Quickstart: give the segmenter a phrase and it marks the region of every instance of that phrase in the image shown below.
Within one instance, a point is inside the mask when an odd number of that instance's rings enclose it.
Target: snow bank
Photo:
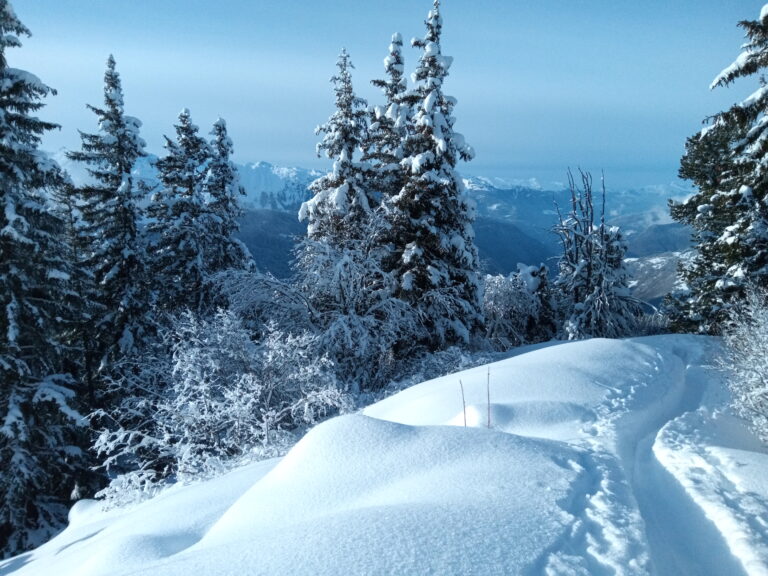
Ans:
[[[665,336],[623,341],[595,340],[541,347],[496,363],[422,383],[366,409],[362,414],[339,417],[316,427],[283,459],[248,466],[206,483],[171,488],[154,499],[128,509],[105,512],[91,502],[80,503],[72,510],[70,526],[60,535],[34,552],[0,563],[0,574],[76,576],[115,575],[266,574],[767,574],[768,569],[768,455],[741,423],[724,412],[728,393],[709,363],[718,341],[700,337]]]

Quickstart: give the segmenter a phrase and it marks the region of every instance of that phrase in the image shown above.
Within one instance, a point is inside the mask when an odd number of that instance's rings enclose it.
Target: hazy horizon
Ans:
[[[546,0],[532,5],[486,0],[445,0],[441,6],[444,22],[442,52],[455,58],[444,90],[458,99],[456,128],[478,152],[475,161],[458,165],[461,174],[562,183],[569,167],[605,173],[608,185],[625,188],[674,182],[686,137],[698,130],[703,119],[746,97],[756,87],[746,82],[727,89],[708,90],[712,78],[738,55],[743,35],[736,22],[758,17],[762,2],[739,0],[706,0],[691,6],[659,0],[629,5],[601,0]],[[345,0],[328,5],[297,0],[229,1],[215,8],[205,1],[124,2],[37,0],[13,5],[20,19],[32,30],[33,38],[22,38],[23,47],[7,51],[9,65],[31,71],[59,92],[38,115],[63,127],[45,138],[44,149],[79,148],[78,130],[95,132],[96,120],[85,104],[101,105],[105,60],[112,52],[124,86],[126,112],[143,120],[142,134],[151,152],[162,156],[163,135],[171,135],[179,110],[187,107],[204,134],[219,115],[227,120],[238,162],[263,162],[322,169],[329,161],[316,158],[314,127],[324,122],[333,109],[332,76],[339,51],[345,46],[356,67],[353,78],[357,92],[373,105],[382,99],[369,80],[383,76],[383,62],[392,32],[401,32],[406,41],[424,34],[423,22],[432,1],[394,0],[386,8]],[[419,52],[405,46],[407,72],[413,71]]]

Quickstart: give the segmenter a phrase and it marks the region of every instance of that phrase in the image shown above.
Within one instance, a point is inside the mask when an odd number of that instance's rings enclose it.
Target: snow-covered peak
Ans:
[[[245,209],[267,209],[296,212],[303,203],[312,196],[307,187],[314,180],[323,174],[319,171],[295,167],[275,166],[266,161],[237,165],[240,181],[247,195],[239,200]],[[87,183],[89,178],[86,168],[82,163],[75,162],[66,158],[66,149],[61,149],[52,155],[59,165],[69,173],[76,185]],[[152,187],[158,183],[157,172],[154,165],[158,157],[149,154],[147,157],[139,158],[133,173]]]
[[[495,177],[471,176],[463,180],[466,190],[507,190],[520,187],[527,188],[534,190],[543,190],[544,188],[537,178],[533,177],[526,179],[510,179]]]
[[[238,166],[240,181],[246,192],[246,197],[240,201],[245,208],[260,209],[269,209],[289,211],[297,211],[303,202],[307,201],[311,197],[308,187],[311,182],[322,175],[320,171],[294,167],[287,167],[275,166],[267,162],[257,162]]]

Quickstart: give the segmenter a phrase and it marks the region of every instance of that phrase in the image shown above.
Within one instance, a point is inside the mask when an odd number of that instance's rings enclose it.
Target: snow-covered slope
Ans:
[[[701,337],[663,336],[625,341],[595,340],[536,348],[496,363],[419,384],[354,415],[339,417],[314,428],[284,459],[250,465],[207,483],[175,487],[131,509],[103,512],[91,501],[76,504],[67,530],[39,549],[0,564],[0,574],[75,576],[103,575],[388,574],[728,574],[768,574],[768,453],[724,408],[728,398],[722,382],[710,366],[718,341]]]
[[[625,262],[631,279],[629,283],[633,296],[643,301],[655,306],[661,305],[665,296],[677,288],[678,277],[677,272],[679,264],[683,255],[679,252],[671,252],[640,258],[627,258]]]

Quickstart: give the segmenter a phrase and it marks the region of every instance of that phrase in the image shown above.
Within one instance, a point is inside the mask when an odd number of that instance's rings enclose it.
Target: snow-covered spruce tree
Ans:
[[[392,200],[388,218],[391,228],[391,238],[396,239],[392,269],[398,282],[397,295],[414,309],[429,334],[426,344],[433,350],[459,343],[467,343],[482,327],[482,288],[473,231],[474,205],[466,194],[461,180],[455,169],[458,160],[470,160],[475,153],[453,129],[455,118],[451,115],[456,101],[442,92],[452,59],[442,54],[440,44],[442,23],[437,0],[426,19],[427,32],[424,39],[415,39],[412,44],[422,51],[413,78],[417,85],[407,96],[414,101],[415,109],[403,147],[405,179],[402,189]]]
[[[733,303],[743,297],[746,285],[768,286],[768,207],[765,202],[768,183],[768,89],[762,75],[768,63],[768,9],[763,8],[758,21],[743,21],[738,24],[745,30],[747,39],[738,58],[715,78],[710,88],[726,86],[740,78],[758,75],[759,87],[746,99],[715,116],[714,123],[689,140],[681,165],[681,176],[691,180],[700,190],[684,203],[671,206],[673,219],[693,225],[697,254],[691,265],[681,270],[689,291],[672,299],[675,324],[682,329],[693,329],[707,333],[719,333]]]
[[[376,203],[371,191],[366,186],[363,167],[356,157],[366,139],[367,125],[366,102],[355,94],[352,83],[351,71],[353,67],[348,53],[343,49],[337,63],[339,72],[331,78],[334,88],[336,109],[327,122],[316,129],[316,133],[324,135],[317,147],[318,156],[324,155],[333,161],[332,171],[309,184],[314,196],[302,205],[299,218],[308,222],[308,238],[313,241],[325,242],[340,247],[356,243],[362,236],[361,223],[367,219]]]
[[[373,80],[372,84],[382,90],[385,100],[383,106],[374,106],[369,109],[370,121],[362,161],[370,163],[368,167],[367,184],[376,192],[381,203],[386,203],[401,190],[404,182],[404,174],[401,162],[403,158],[403,144],[407,133],[408,123],[411,108],[407,91],[407,82],[404,72],[404,61],[402,53],[403,40],[401,34],[397,33],[392,36],[388,55],[384,60],[386,78]]]
[[[601,206],[597,223],[590,173],[581,172],[582,187],[578,189],[570,172],[571,211],[566,218],[561,215],[555,231],[561,238],[563,253],[559,262],[559,272],[555,285],[558,291],[562,318],[562,337],[572,340],[596,337],[616,338],[631,335],[641,311],[637,302],[631,297],[628,285],[628,274],[624,265],[626,245],[619,228],[605,225],[605,187],[603,181]]]
[[[31,73],[10,67],[7,61],[7,49],[21,46],[19,38],[30,34],[7,0],[0,0],[0,463],[0,557],[6,557],[36,546],[61,529],[66,521],[69,498],[81,470],[85,466],[78,428],[81,418],[75,410],[76,400],[71,379],[61,373],[63,350],[61,336],[70,311],[66,309],[69,268],[65,251],[59,240],[64,225],[52,209],[49,193],[64,182],[58,166],[38,150],[42,135],[58,126],[34,116],[52,90]]]
[[[336,99],[336,110],[326,123],[317,129],[324,136],[317,149],[335,162],[332,171],[310,184],[315,196],[301,207],[300,218],[308,220],[308,237],[299,246],[296,253],[297,283],[311,308],[314,328],[321,334],[319,344],[336,366],[339,377],[354,390],[374,387],[383,383],[387,369],[392,363],[392,348],[395,342],[407,339],[403,332],[414,323],[404,320],[408,316],[405,304],[393,298],[394,286],[392,276],[382,270],[381,263],[387,248],[381,241],[383,220],[378,216],[377,199],[365,179],[365,167],[357,158],[366,139],[367,119],[364,101],[355,96],[351,80],[349,55],[343,50],[338,62],[339,73],[332,78]]]
[[[178,472],[177,438],[161,425],[159,414],[176,393],[177,380],[173,362],[174,350],[190,332],[180,329],[179,316],[201,322],[221,303],[215,279],[226,272],[250,270],[251,262],[247,249],[233,237],[240,212],[236,197],[241,193],[235,168],[230,159],[232,147],[223,119],[214,124],[211,147],[199,136],[187,110],[181,112],[176,142],[167,139],[168,155],[157,163],[162,187],[154,196],[148,212],[152,218],[148,227],[149,267],[152,272],[153,299],[162,313],[155,320],[160,336],[145,347],[140,358],[125,358],[120,374],[109,382],[110,390],[120,397],[115,403],[96,414],[102,427],[95,446],[110,473],[122,476],[109,491],[148,486]]]
[[[237,197],[246,195],[244,189],[240,186],[237,170],[231,159],[233,148],[232,142],[227,132],[226,122],[222,119],[217,119],[211,133],[211,158],[203,184],[203,190],[206,201],[206,220],[205,227],[209,236],[209,240],[205,247],[204,266],[207,283],[212,275],[228,270],[249,269],[253,264],[252,257],[243,243],[234,237],[239,227],[238,220],[243,214]]]
[[[84,163],[88,168],[90,181],[74,190],[82,222],[79,233],[81,247],[79,264],[90,280],[90,287],[84,296],[92,305],[89,325],[84,328],[88,333],[85,363],[91,379],[93,370],[107,374],[114,363],[123,357],[138,352],[147,336],[149,296],[146,287],[145,260],[139,229],[141,214],[140,204],[146,193],[146,187],[133,173],[137,160],[145,155],[144,142],[139,133],[141,121],[125,114],[122,87],[114,58],[109,55],[104,80],[104,104],[103,108],[87,105],[98,119],[98,131],[93,134],[81,132],[81,150],[66,153],[70,159]]]
[[[493,347],[500,350],[506,350],[517,346],[550,340],[556,335],[556,323],[553,296],[548,279],[548,269],[544,264],[538,267],[518,264],[518,272],[508,275],[486,276],[484,289],[484,310],[486,337]]]
[[[153,218],[148,227],[150,267],[153,272],[153,299],[162,313],[155,320],[159,332],[157,340],[147,343],[140,358],[125,358],[120,374],[109,382],[110,390],[119,396],[114,404],[96,414],[102,426],[95,446],[110,473],[122,477],[111,485],[110,491],[149,486],[178,472],[177,439],[158,424],[159,413],[173,395],[177,382],[173,366],[173,351],[188,334],[179,328],[178,316],[201,319],[213,313],[215,305],[224,303],[216,287],[215,276],[236,270],[245,271],[252,265],[247,249],[233,237],[240,212],[236,196],[241,193],[235,169],[230,160],[232,147],[223,119],[214,124],[212,147],[199,137],[186,109],[181,115],[175,143],[167,139],[168,155],[158,162],[162,189],[155,194],[149,212]]]
[[[66,173],[62,173],[62,183],[49,193],[53,203],[53,211],[62,223],[58,237],[65,260],[68,264],[62,291],[58,297],[65,312],[59,317],[60,330],[57,336],[63,347],[62,371],[73,379],[72,388],[75,393],[74,406],[86,416],[97,405],[107,401],[103,387],[103,378],[98,378],[94,364],[97,359],[93,339],[93,321],[103,309],[93,299],[96,289],[90,270],[82,264],[91,242],[83,233],[77,188]],[[102,487],[104,479],[95,469],[94,453],[86,449],[72,498],[88,497]],[[92,440],[92,431],[83,418],[78,424],[83,424],[77,432],[80,446],[90,447]]]
[[[175,141],[165,137],[166,156],[157,161],[157,167],[161,184],[159,190],[154,193],[148,211],[150,222],[147,227],[149,240],[148,251],[151,255],[149,265],[155,302],[160,310],[171,312],[187,309],[200,312],[209,306],[209,295],[206,290],[206,259],[205,247],[213,244],[209,236],[216,231],[207,229],[208,211],[202,193],[212,154],[210,146],[198,133],[198,127],[192,122],[189,110],[185,109],[179,114]]]
[[[738,178],[738,173],[749,169],[745,163],[736,163],[735,144],[744,137],[747,128],[738,122],[722,119],[687,139],[686,152],[681,161],[680,176],[692,182],[699,190],[683,202],[670,202],[670,211],[673,219],[687,225],[693,230],[692,239],[696,249],[693,257],[681,263],[677,272],[684,287],[672,293],[665,298],[665,311],[670,316],[672,329],[685,332],[719,333],[721,325],[727,318],[731,300],[739,293],[741,284],[725,280],[729,269],[743,261],[745,244],[729,240],[729,231],[744,207],[738,195],[727,192],[728,182]]]
[[[768,442],[768,366],[765,361],[768,350],[768,293],[763,289],[747,287],[745,299],[735,303],[723,332],[725,346],[723,355],[719,358],[719,364],[728,376],[728,384],[732,394],[731,404],[736,413],[747,421],[750,426],[763,442]]]
[[[71,301],[72,312],[68,317],[63,339],[69,350],[67,362],[72,367],[69,371],[84,383],[90,379],[84,375],[86,342],[90,342],[92,336],[89,329],[93,311],[93,304],[87,299],[95,290],[92,279],[87,270],[81,264],[88,239],[83,235],[76,187],[66,173],[62,173],[62,183],[51,191],[54,212],[61,221],[62,227],[58,238],[61,243],[66,260],[69,264],[67,284],[69,289],[68,296]],[[91,390],[87,385],[85,390]]]

